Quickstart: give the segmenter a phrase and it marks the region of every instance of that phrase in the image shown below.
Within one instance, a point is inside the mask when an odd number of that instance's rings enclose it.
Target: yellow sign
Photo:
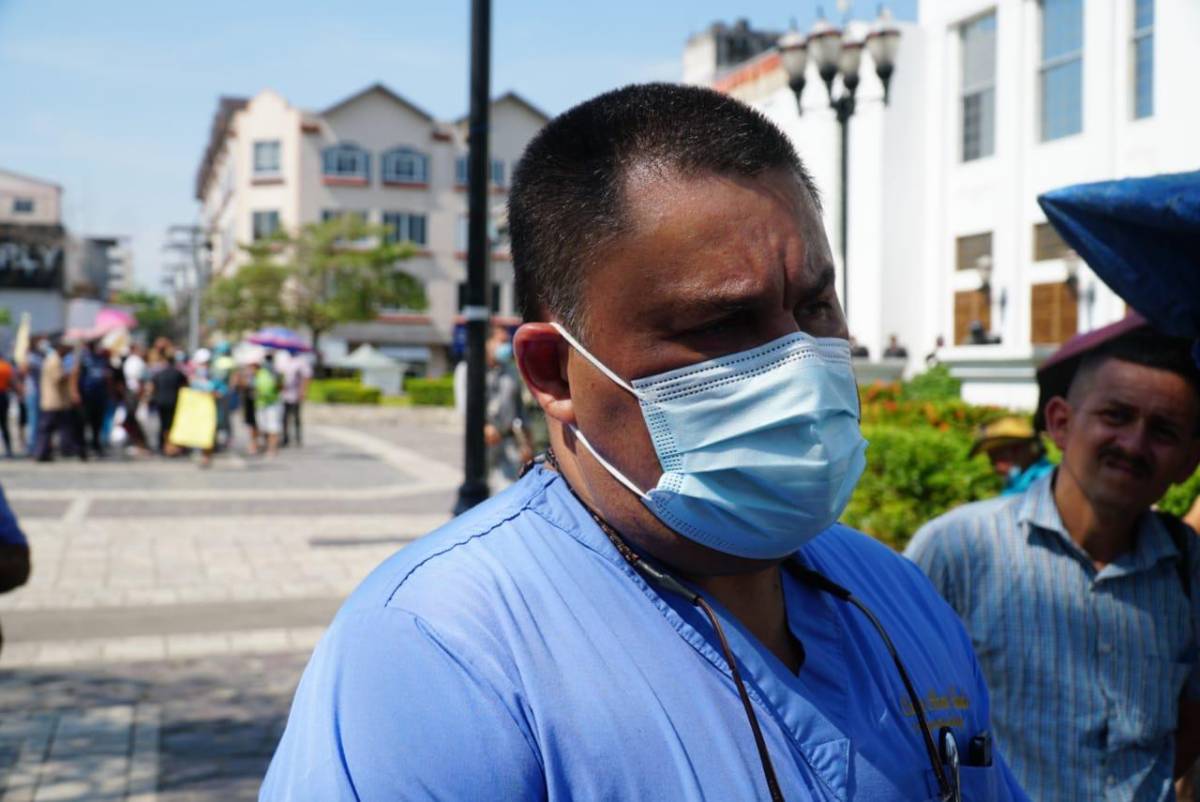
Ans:
[[[215,439],[217,416],[216,403],[211,393],[184,388],[179,391],[176,410],[169,436],[169,442],[177,446],[207,450],[213,448]]]

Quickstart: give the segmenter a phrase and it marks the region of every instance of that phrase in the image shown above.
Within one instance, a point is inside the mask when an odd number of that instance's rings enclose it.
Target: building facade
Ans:
[[[62,188],[54,183],[0,169],[0,307],[9,323],[0,322],[0,348],[9,348],[10,332],[24,312],[30,315],[32,331],[53,332],[64,329],[65,315],[64,286],[67,258],[67,237],[61,221]]]
[[[344,214],[360,215],[370,223],[383,225],[394,239],[413,242],[418,254],[397,266],[423,282],[428,310],[386,310],[377,320],[340,326],[323,339],[325,356],[333,360],[365,342],[420,372],[442,374],[454,357],[454,337],[466,283],[466,120],[441,122],[386,87],[377,83],[317,113],[297,108],[269,89],[250,99],[222,98],[215,117],[211,137],[197,178],[196,191],[212,247],[212,273],[217,278],[237,269],[247,258],[241,246],[283,228],[289,230]],[[497,219],[502,217],[510,174],[527,142],[547,121],[546,116],[513,92],[494,99],[491,108],[491,195]],[[511,262],[502,245],[498,245],[491,258],[493,311],[500,316],[513,315]]]
[[[921,3],[918,23],[904,25],[890,104],[885,108],[871,97],[878,92],[869,57],[864,54],[858,112],[850,122],[849,235],[849,318],[851,330],[876,354],[887,334],[896,333],[909,347],[909,371],[917,370],[939,336],[947,343],[938,355],[964,383],[964,397],[975,402],[1031,407],[1036,401],[1035,366],[1069,336],[1123,317],[1127,307],[1070,251],[1047,223],[1035,199],[1044,190],[1079,183],[1200,168],[1200,105],[1190,79],[1200,61],[1193,44],[1200,36],[1200,5],[1191,0],[937,0]],[[826,228],[836,233],[837,153],[830,111],[822,108],[825,90],[812,72],[800,116],[774,51],[768,51],[712,83],[773,116],[789,133],[826,194]]]

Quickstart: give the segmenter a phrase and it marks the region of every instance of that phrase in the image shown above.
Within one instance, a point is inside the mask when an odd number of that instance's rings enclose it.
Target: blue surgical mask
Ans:
[[[496,346],[494,356],[497,362],[501,364],[506,364],[512,361],[513,353],[513,348],[511,342],[506,342]]]
[[[833,524],[842,513],[865,466],[866,443],[859,429],[857,389],[847,340],[815,338],[803,333],[791,334],[749,350],[628,382],[606,367],[556,322],[555,327],[578,352],[614,382],[638,398],[663,473],[654,489],[642,490],[598,453],[579,429],[571,427],[580,441],[612,476],[636,494],[658,519],[683,536],[718,551],[746,558],[777,559],[787,556]]]

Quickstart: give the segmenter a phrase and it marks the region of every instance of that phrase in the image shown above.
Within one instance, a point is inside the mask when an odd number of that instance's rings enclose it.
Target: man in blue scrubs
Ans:
[[[517,364],[550,425],[548,457],[510,489],[386,560],[352,595],[313,654],[261,793],[262,800],[336,799],[541,800],[1024,800],[999,755],[991,749],[988,693],[963,627],[916,568],[877,542],[835,523],[864,465],[845,321],[834,292],[833,266],[814,187],[788,140],[769,121],[736,101],[705,89],[660,84],[629,87],[594,98],[554,120],[532,141],[514,175],[509,214],[517,292],[526,321],[514,339]]]

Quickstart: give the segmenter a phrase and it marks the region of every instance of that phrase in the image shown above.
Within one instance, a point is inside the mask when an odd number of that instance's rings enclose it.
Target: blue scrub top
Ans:
[[[0,544],[20,546],[28,546],[27,540],[19,525],[16,517],[0,486]]]
[[[753,736],[715,634],[706,618],[684,600],[650,586],[628,565],[555,473],[539,467],[510,489],[394,555],[371,574],[348,600],[315,651],[298,688],[285,732],[262,787],[259,799],[750,800],[768,795]],[[908,697],[878,633],[854,607],[798,583],[784,573],[789,625],[808,655],[798,675],[792,673],[716,604],[746,683],[787,800],[926,800],[935,798],[936,785]],[[926,706],[932,728],[952,726],[964,753],[968,739],[989,729],[989,698],[970,644],[959,621],[916,567],[883,545],[838,525],[799,552],[806,564],[852,590],[876,613],[895,643]],[[962,768],[965,800],[1025,800],[998,753],[991,768]]]

